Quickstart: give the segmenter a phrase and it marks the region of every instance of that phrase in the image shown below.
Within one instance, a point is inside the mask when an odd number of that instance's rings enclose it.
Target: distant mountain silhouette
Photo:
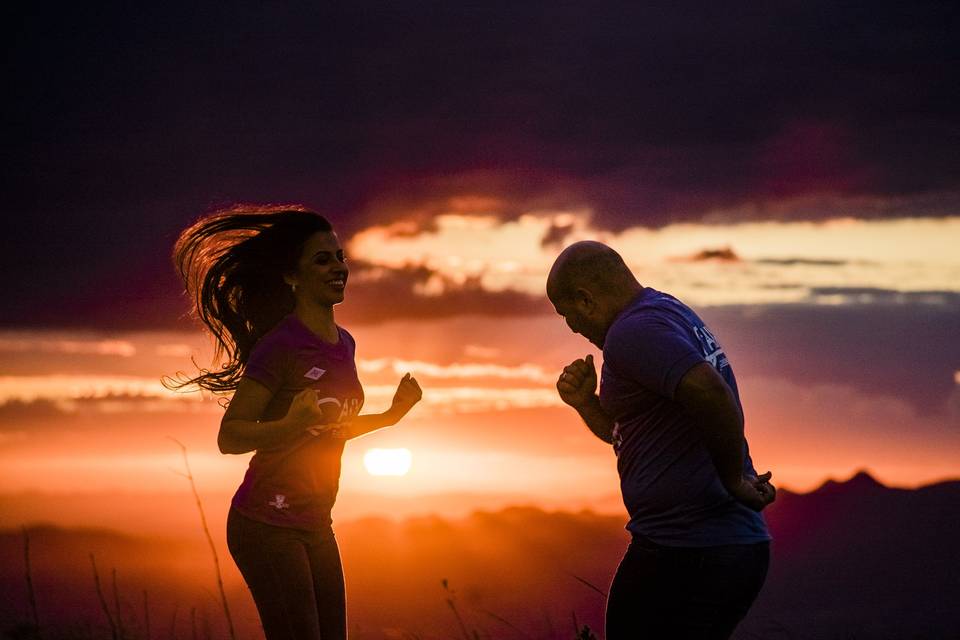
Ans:
[[[843,482],[830,479],[824,482],[821,486],[811,493],[819,495],[827,495],[833,493],[858,493],[862,494],[881,491],[888,488],[876,480],[866,470],[860,470],[848,480]]]
[[[960,552],[956,549],[960,534],[960,481],[944,482],[912,490],[885,487],[863,470],[844,482],[830,480],[808,494],[781,493],[765,513],[774,538],[774,559],[767,585],[743,630],[760,633],[762,637],[833,638],[845,637],[862,638],[960,638],[960,617],[956,603],[960,601]],[[774,635],[778,626],[793,630],[793,634]]]
[[[397,629],[427,638],[460,636],[439,582],[448,578],[467,626],[493,638],[519,637],[504,621],[539,639],[567,638],[571,612],[594,629],[602,627],[604,599],[585,582],[604,591],[628,542],[624,517],[515,507],[453,520],[429,516],[398,521],[373,518],[341,523],[337,527],[347,578],[351,623],[361,629],[351,637],[366,640],[399,637]],[[828,481],[808,494],[783,491],[765,513],[774,538],[771,572],[761,597],[735,636],[738,640],[817,639],[960,639],[960,553],[960,481],[945,482],[913,490],[884,487],[864,471],[845,481]],[[215,601],[212,562],[202,541],[185,532],[184,540],[136,537],[101,530],[47,528],[30,529],[39,615],[48,628],[106,630],[104,616],[94,593],[89,553],[96,553],[104,586],[109,592],[112,568],[117,568],[122,606],[131,630],[142,620],[141,590],[149,590],[153,620],[164,620],[164,635],[176,616],[183,635],[193,606],[217,632],[222,616]],[[21,531],[0,531],[0,636],[27,617]],[[225,552],[221,551],[228,591],[243,638],[252,635],[257,622],[248,594]]]

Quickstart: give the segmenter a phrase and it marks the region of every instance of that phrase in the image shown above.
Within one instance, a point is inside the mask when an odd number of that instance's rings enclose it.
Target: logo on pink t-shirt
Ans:
[[[276,494],[273,501],[268,502],[269,505],[274,507],[279,510],[288,509],[290,505],[286,501],[285,495],[281,494]]]

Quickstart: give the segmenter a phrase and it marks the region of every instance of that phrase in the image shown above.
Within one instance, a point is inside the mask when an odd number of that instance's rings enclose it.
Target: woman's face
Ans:
[[[345,288],[349,272],[343,250],[335,233],[331,232],[316,232],[307,239],[298,263],[297,273],[288,279],[288,283],[296,285],[296,296],[301,296],[324,305],[333,305],[343,301]]]

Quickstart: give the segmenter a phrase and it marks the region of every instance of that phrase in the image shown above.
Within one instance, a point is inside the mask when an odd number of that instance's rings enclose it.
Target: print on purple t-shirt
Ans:
[[[273,395],[260,420],[265,421],[277,420],[285,415],[294,396],[307,387],[317,390],[321,407],[328,422],[343,422],[355,417],[360,411],[364,398],[355,365],[355,342],[347,331],[338,327],[339,341],[336,345],[324,342],[292,314],[282,320],[255,344],[243,375],[269,388]],[[245,476],[232,501],[234,508],[249,518],[270,524],[303,529],[316,529],[330,526],[332,509],[338,491],[343,440],[326,433],[318,435],[306,432],[275,447],[258,449],[251,459]]]
[[[734,500],[723,487],[698,428],[672,398],[682,377],[692,366],[707,360],[719,371],[741,403],[733,370],[718,341],[691,309],[672,296],[646,287],[614,320],[605,339],[599,396],[602,408],[614,421],[613,439],[624,502],[630,517],[627,530],[663,545],[692,547],[760,542],[771,539],[762,516]],[[755,473],[745,440],[745,472]]]

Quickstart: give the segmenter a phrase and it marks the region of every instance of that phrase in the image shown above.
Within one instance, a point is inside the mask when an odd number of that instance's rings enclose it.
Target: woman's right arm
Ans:
[[[323,422],[323,415],[317,404],[315,390],[306,389],[295,396],[286,415],[282,419],[263,422],[259,420],[270,401],[273,394],[267,387],[245,376],[241,381],[222,419],[218,436],[218,446],[222,454],[240,454],[262,448],[274,446],[302,432],[309,427]]]

